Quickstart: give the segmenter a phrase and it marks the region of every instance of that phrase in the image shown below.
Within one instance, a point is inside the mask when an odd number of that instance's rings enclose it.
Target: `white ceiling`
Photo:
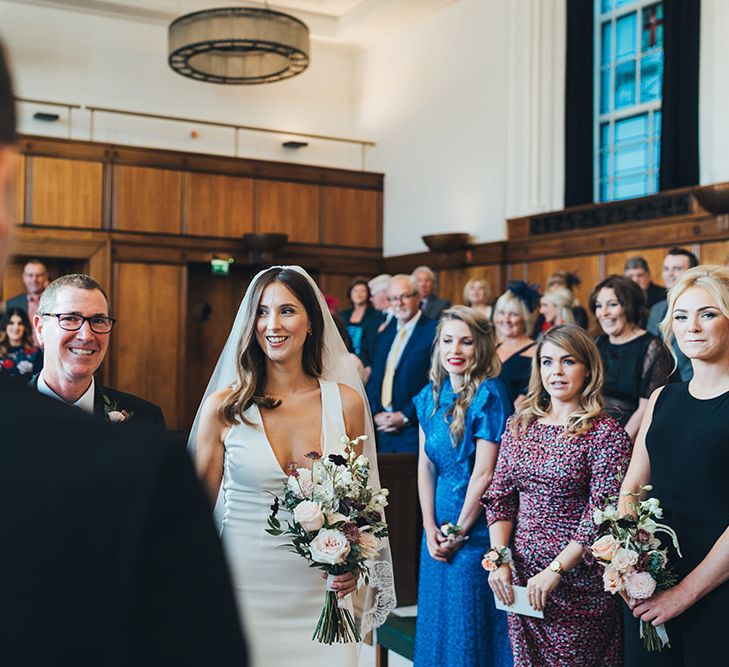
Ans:
[[[12,1],[77,11],[117,16],[133,20],[160,22],[168,22],[181,15],[191,12],[216,7],[245,6],[268,6],[273,9],[291,13],[305,22],[309,26],[312,39],[348,45],[363,46],[385,33],[404,28],[412,22],[459,0],[282,0],[253,2],[242,0],[9,0]]]

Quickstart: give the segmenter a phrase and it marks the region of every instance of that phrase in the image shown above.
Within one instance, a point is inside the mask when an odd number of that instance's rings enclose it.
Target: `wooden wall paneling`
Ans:
[[[102,229],[103,167],[102,162],[95,162],[34,156],[31,160],[31,180],[28,184],[31,188],[31,209],[26,221],[39,226],[66,227],[93,229]]]
[[[17,160],[15,197],[13,217],[12,222],[22,224],[25,220],[26,211],[25,202],[26,190],[25,192],[26,182],[26,157],[23,155],[19,155]]]
[[[186,233],[191,235],[240,238],[244,233],[253,231],[254,209],[253,204],[254,180],[247,178],[190,172],[186,174],[185,201],[187,221]]]
[[[186,405],[181,426],[186,429],[190,428],[214,368],[229,334],[244,293],[251,277],[250,272],[240,267],[234,265],[229,276],[211,275],[210,265],[194,263],[187,266],[187,316],[186,373],[184,405]]]
[[[382,199],[379,192],[371,190],[335,187],[323,187],[323,235],[322,242],[328,244],[374,248],[381,247],[381,207]]]
[[[517,261],[519,262],[511,262],[506,264],[506,281],[517,280],[527,280],[527,267],[526,262]]]
[[[650,248],[644,247],[618,252],[606,253],[605,258],[605,265],[606,275],[616,274],[623,275],[624,271],[624,264],[627,259],[637,256],[643,257],[647,262],[651,271],[652,281],[657,284],[663,285],[662,274],[663,260],[669,247],[654,247]]]
[[[326,295],[331,295],[338,301],[337,309],[340,310],[352,307],[347,297],[349,285],[355,276],[351,275],[340,275],[336,274],[320,273],[317,278],[318,283],[322,292]],[[363,276],[368,279],[375,276]]]
[[[183,298],[185,287],[185,266],[130,263],[116,263],[112,304],[117,322],[111,341],[111,383],[114,388],[132,393],[161,406],[169,429],[180,429],[187,418],[183,413],[185,403],[180,399],[185,372],[181,362],[186,337],[184,317]]]
[[[182,230],[182,171],[121,165],[114,165],[114,197],[112,217],[112,225],[114,230],[154,232],[172,234],[180,234]]]
[[[708,264],[729,265],[729,240],[723,241],[705,243],[700,245],[698,255],[699,261],[703,264]]]
[[[307,243],[320,243],[320,187],[315,185],[263,180],[256,182],[257,194],[257,226],[256,231],[282,233],[288,234],[290,242]]]

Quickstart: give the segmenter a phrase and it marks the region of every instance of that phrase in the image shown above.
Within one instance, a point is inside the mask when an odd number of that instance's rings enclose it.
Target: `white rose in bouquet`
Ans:
[[[352,483],[353,479],[352,475],[350,471],[345,469],[337,474],[335,480],[335,488],[338,490],[347,490]]]
[[[287,486],[296,497],[302,499],[304,498],[311,499],[314,487],[311,469],[306,468],[299,468],[295,471],[298,474],[289,476]]]
[[[633,550],[624,548],[619,548],[614,554],[611,561],[612,567],[622,573],[624,573],[637,563],[639,554]]]
[[[310,544],[310,551],[312,559],[316,562],[334,565],[340,564],[345,561],[350,551],[350,545],[346,537],[341,531],[333,529],[322,529],[312,541]]]
[[[313,494],[313,499],[318,502],[327,505],[331,503],[335,496],[334,485],[331,479],[322,479],[319,483],[315,483]]]
[[[21,374],[27,374],[33,372],[33,364],[29,361],[25,360],[21,360],[17,365],[18,372]]]
[[[310,532],[316,531],[322,528],[324,524],[324,514],[319,503],[308,500],[304,500],[296,506],[293,513],[294,519],[306,530]]]

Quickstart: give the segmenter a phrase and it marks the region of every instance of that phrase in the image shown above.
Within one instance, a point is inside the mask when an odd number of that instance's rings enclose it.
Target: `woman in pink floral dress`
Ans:
[[[526,587],[531,606],[544,612],[544,619],[509,613],[508,621],[515,666],[567,666],[571,667],[616,666],[621,665],[621,630],[619,600],[604,592],[600,571],[582,562],[583,549],[596,539],[597,528],[592,520],[594,510],[604,504],[609,496],[616,496],[630,456],[630,439],[616,420],[602,413],[601,392],[603,374],[602,363],[595,345],[583,330],[574,325],[564,325],[545,332],[538,346],[526,401],[516,415],[508,421],[502,441],[493,481],[483,500],[490,529],[491,544],[500,551],[505,561],[509,559],[508,544],[513,545],[512,562],[500,564],[488,577],[495,595],[506,604],[513,602],[513,584]]]

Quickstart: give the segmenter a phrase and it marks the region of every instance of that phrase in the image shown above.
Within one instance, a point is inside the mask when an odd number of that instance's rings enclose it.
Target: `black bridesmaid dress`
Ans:
[[[687,382],[665,385],[655,404],[651,425],[646,436],[646,443],[650,461],[652,490],[649,495],[659,499],[664,510],[663,521],[676,530],[683,559],[670,548],[669,559],[679,576],[684,577],[703,560],[729,524],[729,391],[709,400],[693,398]],[[631,617],[626,623],[624,642],[626,667],[687,667],[695,665],[727,665],[726,633],[729,616],[729,582],[725,582],[666,625],[671,647],[652,654],[645,650],[638,636],[638,620]]]

